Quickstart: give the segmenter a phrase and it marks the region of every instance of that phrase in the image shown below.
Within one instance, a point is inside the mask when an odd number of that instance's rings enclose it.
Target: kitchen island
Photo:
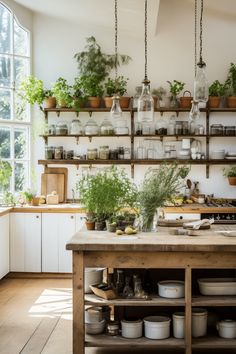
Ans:
[[[191,354],[193,349],[199,349],[205,351],[212,348],[218,348],[236,350],[236,339],[225,339],[215,336],[192,339],[191,329],[192,307],[231,307],[236,308],[236,296],[195,296],[192,292],[192,279],[194,270],[220,269],[224,271],[236,269],[236,237],[227,237],[214,232],[221,230],[236,230],[235,226],[218,225],[203,231],[201,236],[174,236],[169,234],[168,228],[159,228],[157,233],[140,233],[132,236],[124,235],[120,236],[104,231],[78,232],[67,244],[66,248],[73,251],[73,354],[85,354],[85,347],[118,347],[121,351],[132,346],[133,350],[141,348],[169,349],[182,348],[185,354]],[[110,337],[104,334],[100,335],[85,335],[84,318],[84,305],[113,306],[123,307],[134,306],[139,307],[143,306],[164,307],[181,306],[185,309],[185,339],[178,339],[171,337],[164,340],[149,340],[144,337],[130,340],[120,337]],[[104,300],[95,296],[84,295],[84,267],[126,268],[161,269],[177,269],[184,274],[185,284],[185,299],[167,299],[156,296],[149,300],[130,300],[126,299]]]

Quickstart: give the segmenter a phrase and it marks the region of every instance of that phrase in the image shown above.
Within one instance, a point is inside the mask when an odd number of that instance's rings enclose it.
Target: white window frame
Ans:
[[[0,6],[5,7],[10,14],[11,38],[11,44],[10,53],[0,53],[0,55],[4,55],[10,58],[11,71],[10,86],[1,86],[1,89],[10,91],[11,95],[11,101],[10,99],[11,109],[11,116],[9,120],[0,118],[0,128],[10,128],[10,158],[1,158],[2,161],[6,161],[10,163],[14,172],[14,164],[18,162],[27,163],[27,180],[25,184],[25,188],[30,188],[31,184],[30,172],[31,168],[31,147],[32,143],[31,138],[31,110],[30,105],[27,105],[26,112],[27,119],[23,121],[18,120],[14,118],[15,114],[14,107],[15,109],[15,91],[16,91],[14,79],[14,62],[15,58],[23,58],[28,60],[28,70],[27,75],[31,74],[31,32],[26,28],[19,22],[15,13],[2,1],[0,1]],[[14,49],[14,19],[17,23],[17,25],[27,32],[28,36],[28,55],[15,54]],[[26,129],[27,133],[27,145],[26,147],[27,153],[24,159],[16,159],[14,156],[14,129],[21,128]],[[10,183],[10,192],[16,193],[15,188],[15,176],[13,172]]]

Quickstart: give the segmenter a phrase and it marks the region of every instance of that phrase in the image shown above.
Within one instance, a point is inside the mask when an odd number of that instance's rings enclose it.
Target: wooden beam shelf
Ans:
[[[235,349],[236,347],[236,339],[226,339],[215,336],[198,338],[194,338],[192,341],[192,348],[197,349],[206,349],[215,348],[220,349],[220,348],[224,350],[227,349]],[[223,351],[222,351],[222,354],[225,352]]]
[[[198,295],[200,296],[193,296],[192,299],[192,306],[200,307],[203,306],[222,307],[235,306],[236,306],[236,296],[202,296]]]

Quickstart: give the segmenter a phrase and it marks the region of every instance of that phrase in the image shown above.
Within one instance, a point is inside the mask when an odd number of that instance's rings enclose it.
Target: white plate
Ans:
[[[236,159],[236,156],[226,156],[225,159],[229,160],[233,160]]]
[[[233,230],[229,231],[216,231],[214,232],[224,235],[222,236],[232,237],[236,237],[236,230]]]

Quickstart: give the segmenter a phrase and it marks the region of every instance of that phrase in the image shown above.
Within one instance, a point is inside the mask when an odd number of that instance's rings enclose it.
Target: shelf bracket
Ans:
[[[75,112],[77,119],[79,116],[79,111],[77,111]]]
[[[209,179],[209,177],[210,167],[208,163],[206,166],[206,178]]]
[[[134,163],[131,163],[131,177],[133,180],[134,176]]]
[[[88,112],[90,117],[91,117],[93,112],[91,111]]]
[[[92,136],[89,136],[89,141],[91,144],[92,140]]]
[[[57,117],[60,117],[60,111],[57,111],[56,113]]]
[[[76,143],[78,146],[79,142],[79,136],[77,136],[76,139]]]

